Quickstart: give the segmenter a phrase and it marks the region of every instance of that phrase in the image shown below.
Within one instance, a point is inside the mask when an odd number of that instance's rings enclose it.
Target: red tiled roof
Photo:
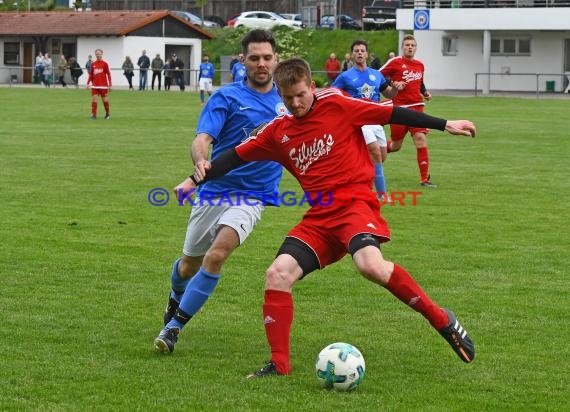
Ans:
[[[206,38],[212,38],[212,35],[200,27],[187,22],[166,10],[160,11],[97,11],[75,12],[0,12],[0,35],[8,36],[39,35],[45,36],[66,35],[78,36],[87,35],[111,35],[122,36],[156,21],[165,18],[175,19],[206,36]]]

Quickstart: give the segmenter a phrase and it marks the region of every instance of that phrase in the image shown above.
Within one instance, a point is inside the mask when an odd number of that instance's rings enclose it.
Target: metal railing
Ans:
[[[485,90],[485,89],[494,92],[498,91],[505,92],[535,92],[538,99],[541,93],[570,93],[570,72],[566,73],[480,73],[474,73],[475,78],[474,95],[477,96],[481,88],[483,95]],[[503,86],[500,90],[492,87],[492,76],[512,76],[516,77],[525,76],[529,77],[534,80],[534,90],[530,89],[529,87],[521,89],[519,85],[522,83],[514,84],[507,88],[503,81]],[[483,80],[483,87],[479,87],[480,81],[480,77],[486,77],[488,78]],[[557,91],[556,80],[560,78],[560,86]],[[544,80],[544,87],[541,87],[541,80]],[[531,83],[525,83],[528,85]]]
[[[0,67],[0,84],[6,84],[10,87],[24,84],[29,85],[45,86],[43,76],[38,77],[35,67],[17,66],[10,66],[6,67]],[[198,82],[199,70],[193,69],[182,69],[185,88],[192,87],[198,90]],[[128,88],[128,82],[126,78],[123,74],[123,68],[111,68],[113,86],[120,88]],[[88,77],[88,73],[86,69],[82,68],[83,72],[77,84],[73,81],[69,67],[64,74],[64,81],[68,86],[79,87],[85,87]],[[58,71],[57,66],[53,66],[52,74],[48,78],[50,86],[60,86]],[[138,89],[140,68],[133,69],[134,75],[132,82],[134,88]],[[147,88],[150,88],[153,74],[152,69],[148,69],[147,74]],[[225,71],[220,71],[221,78],[229,77],[229,72]],[[178,87],[173,74],[171,86]],[[161,80],[164,85],[164,70],[161,70]],[[32,78],[30,82],[23,82],[24,77]],[[24,72],[28,72],[25,77]]]

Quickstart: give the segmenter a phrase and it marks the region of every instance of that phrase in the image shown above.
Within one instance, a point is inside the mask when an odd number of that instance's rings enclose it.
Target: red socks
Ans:
[[[105,111],[107,115],[110,114],[109,107],[109,102],[107,101],[108,102],[103,102],[105,110]]]
[[[420,173],[421,182],[429,181],[429,158],[428,147],[422,148],[417,148],[417,161]]]
[[[275,364],[279,373],[284,374],[290,374],[291,370],[290,361],[290,332],[293,319],[293,301],[291,293],[282,291],[272,290],[265,290],[265,300],[263,308],[264,325],[268,342],[271,348],[272,357],[271,359]]]
[[[448,321],[447,316],[444,311],[437,306],[423,291],[420,287],[405,269],[394,263],[394,270],[388,283],[385,287],[395,296],[404,303],[424,316],[436,330],[440,330],[448,325]]]
[[[93,117],[94,116],[96,116],[97,112],[97,102],[92,102],[91,107]]]

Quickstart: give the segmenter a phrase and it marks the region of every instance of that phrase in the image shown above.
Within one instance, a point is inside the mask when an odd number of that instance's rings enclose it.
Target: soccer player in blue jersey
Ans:
[[[174,262],[171,275],[171,290],[164,318],[165,327],[154,341],[156,349],[165,353],[172,352],[180,331],[192,316],[196,314],[205,303],[218,283],[222,266],[236,248],[243,243],[261,217],[265,204],[277,204],[278,187],[283,167],[273,162],[256,162],[246,164],[234,170],[222,179],[212,181],[201,186],[195,200],[188,224],[182,256]],[[221,87],[208,101],[200,116],[196,137],[192,144],[191,153],[195,168],[209,168],[208,152],[212,144],[212,161],[225,151],[238,145],[261,123],[270,121],[278,115],[287,113],[273,82],[273,69],[276,64],[275,41],[270,32],[263,30],[252,30],[242,40],[247,79],[242,82],[234,82]],[[259,198],[260,202],[255,201],[243,202],[244,193],[251,199]],[[200,202],[207,196],[212,202]]]
[[[246,69],[243,63],[242,62],[243,58],[243,54],[241,52],[239,55],[239,59],[233,66],[231,70],[231,78],[233,82],[239,82],[243,80],[246,76]]]
[[[199,67],[199,85],[201,102],[202,106],[205,104],[205,90],[211,97],[213,89],[213,80],[215,72],[214,66],[209,60],[209,56],[204,54],[203,61]]]
[[[393,98],[398,92],[398,88],[387,81],[381,73],[377,70],[367,67],[368,53],[368,43],[364,40],[356,40],[351,44],[352,58],[354,65],[349,69],[341,73],[331,85],[343,90],[353,97],[369,99],[375,101],[381,101],[381,94],[388,98]],[[382,194],[379,198],[382,204],[390,201],[387,192],[382,163],[385,159],[387,154],[387,143],[384,128],[380,125],[368,125],[362,127],[362,132],[375,167],[375,173],[374,184],[377,192]]]

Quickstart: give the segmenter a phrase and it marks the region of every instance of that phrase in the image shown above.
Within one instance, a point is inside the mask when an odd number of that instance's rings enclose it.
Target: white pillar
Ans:
[[[399,30],[398,33],[398,48],[396,52],[396,56],[400,56],[402,55],[402,51],[401,46],[402,48],[403,39],[406,34],[407,33],[403,30]]]
[[[487,73],[491,73],[491,33],[488,29],[483,32],[483,71]],[[488,95],[490,91],[490,76],[489,75],[485,76],[482,76],[482,93]]]

